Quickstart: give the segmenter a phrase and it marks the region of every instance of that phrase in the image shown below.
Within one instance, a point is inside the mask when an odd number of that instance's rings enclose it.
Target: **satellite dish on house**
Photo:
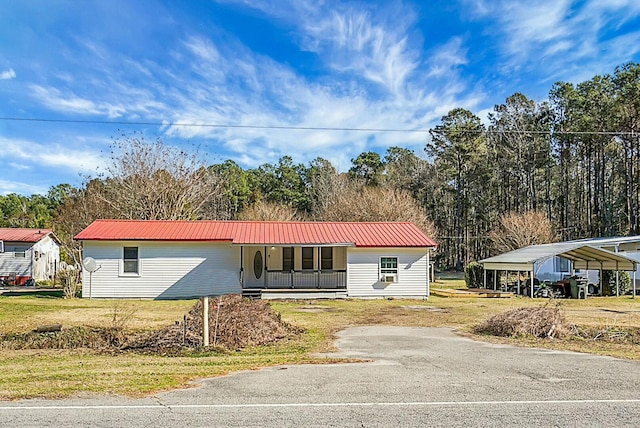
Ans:
[[[98,267],[96,261],[91,257],[86,257],[83,261],[83,265],[86,270],[91,273],[92,273],[98,270]]]

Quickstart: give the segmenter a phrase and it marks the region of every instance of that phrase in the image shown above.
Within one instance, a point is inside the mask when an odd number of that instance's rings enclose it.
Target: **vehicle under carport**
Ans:
[[[561,257],[572,261],[574,269],[587,270],[599,270],[601,279],[603,270],[622,271],[633,272],[633,298],[636,294],[635,279],[637,261],[624,255],[581,243],[570,242],[535,245],[525,247],[478,261],[484,267],[484,287],[487,288],[487,271],[494,271],[494,291],[497,287],[497,277],[499,271],[512,272],[528,272],[530,276],[530,296],[534,297],[534,282],[536,267],[552,257]]]

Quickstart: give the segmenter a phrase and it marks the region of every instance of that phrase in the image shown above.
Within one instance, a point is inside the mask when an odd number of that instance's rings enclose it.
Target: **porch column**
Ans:
[[[244,247],[242,246],[240,246],[240,280],[241,288],[244,288],[244,272],[243,259]]]
[[[427,247],[426,256],[427,279],[426,283],[427,287],[426,292],[426,294],[427,300],[430,296],[430,284],[431,276],[432,272],[431,271],[432,269],[430,261],[430,251]],[[634,283],[635,285],[635,280]]]
[[[495,270],[493,271],[494,273],[494,288],[493,288],[495,292],[497,289],[497,278],[499,274],[499,270]]]
[[[632,298],[635,299],[636,291],[636,270],[634,270],[633,273],[633,291]]]
[[[520,295],[520,277],[521,273],[522,272],[518,271],[517,276],[517,294]]]

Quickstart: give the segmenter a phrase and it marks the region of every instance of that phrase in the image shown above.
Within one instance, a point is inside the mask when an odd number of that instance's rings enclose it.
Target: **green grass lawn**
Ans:
[[[313,355],[332,350],[334,333],[349,326],[366,325],[386,325],[451,327],[468,334],[474,325],[491,315],[513,308],[546,304],[546,300],[517,297],[508,299],[448,298],[432,296],[429,300],[361,300],[275,301],[270,304],[284,320],[307,330],[299,338],[261,347],[248,348],[238,352],[207,352],[186,356],[154,356],[129,353],[105,354],[87,350],[0,350],[0,400],[39,397],[61,397],[89,393],[141,396],[168,389],[187,387],[192,380],[220,375],[234,371],[255,369],[266,366],[294,363],[320,363],[333,361]],[[66,326],[109,326],[115,314],[129,311],[133,314],[128,327],[135,330],[150,330],[171,324],[183,318],[195,301],[99,300],[65,299],[34,295],[0,297],[0,333],[19,333],[29,331],[43,324],[62,324]],[[602,326],[640,327],[640,300],[626,297],[560,301],[569,321],[583,325]],[[640,360],[639,346],[579,341],[480,338],[527,346],[535,346],[591,352]],[[445,287],[458,287],[459,283],[443,283]]]

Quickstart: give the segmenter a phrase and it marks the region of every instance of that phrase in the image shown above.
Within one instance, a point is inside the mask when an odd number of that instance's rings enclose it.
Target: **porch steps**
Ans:
[[[253,299],[261,299],[262,289],[260,288],[244,288],[242,291],[242,296],[245,297]]]
[[[347,293],[345,289],[336,290],[326,289],[318,289],[314,288],[308,289],[296,288],[298,289],[261,289],[261,299],[334,299],[347,298]]]

